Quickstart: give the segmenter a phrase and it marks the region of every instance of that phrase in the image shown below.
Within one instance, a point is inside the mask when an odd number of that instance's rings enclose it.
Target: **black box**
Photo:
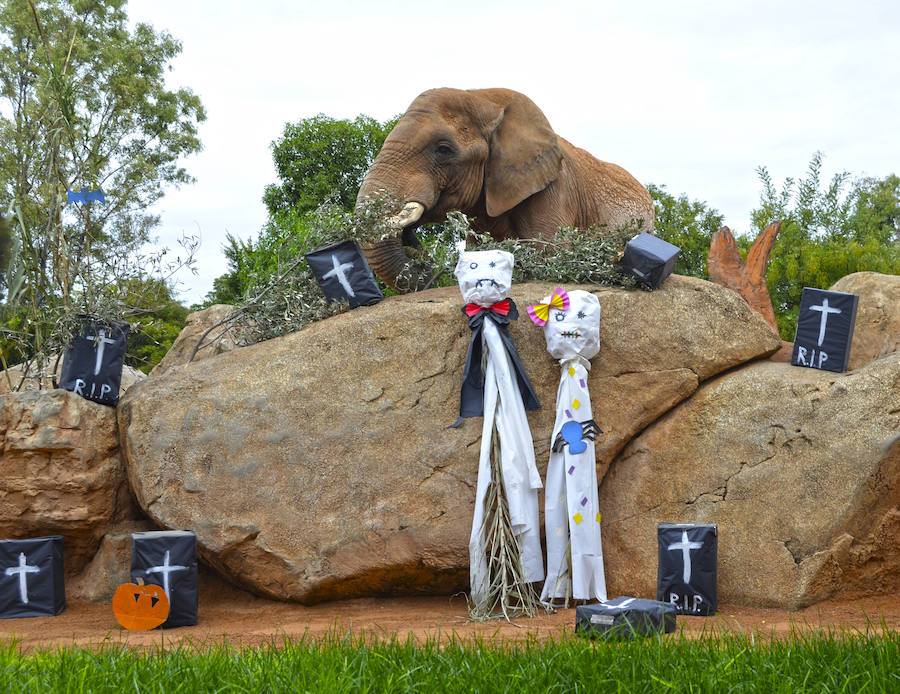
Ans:
[[[198,567],[196,555],[196,537],[193,531],[150,531],[132,533],[131,579],[143,578],[145,583],[162,586],[169,600],[170,606],[169,618],[160,626],[164,628],[196,625],[198,620]]]
[[[66,606],[63,565],[63,539],[61,535],[36,538],[0,541],[0,618],[54,616],[64,612]]]
[[[713,524],[690,524],[660,523],[658,527],[658,539],[659,555],[657,599],[674,605],[679,614],[710,616],[715,614],[717,606],[717,526]]]
[[[575,632],[584,635],[602,637],[629,637],[644,636],[655,633],[672,633],[676,626],[676,608],[672,605],[657,601],[623,596],[604,603],[576,606],[576,615]]]
[[[658,287],[673,271],[676,263],[680,248],[652,234],[643,232],[631,239],[626,245],[620,264],[622,270],[638,279],[638,281],[654,289]]]
[[[801,366],[838,372],[846,371],[849,359],[859,299],[859,295],[803,287],[791,363],[795,366]]]
[[[75,336],[64,356],[60,376],[60,388],[77,393],[87,399],[106,405],[115,406],[119,399],[123,361],[125,356],[127,335],[130,328],[129,323],[119,322],[109,323],[82,317],[81,334]]]
[[[344,241],[314,250],[304,255],[324,295],[330,300],[340,299],[348,301],[351,308],[378,303],[382,299],[383,295],[367,262],[358,243],[354,241]]]

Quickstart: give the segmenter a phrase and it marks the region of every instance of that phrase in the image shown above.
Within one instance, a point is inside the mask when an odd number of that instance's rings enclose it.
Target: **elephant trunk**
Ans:
[[[371,268],[377,277],[390,287],[397,290],[397,278],[411,261],[406,252],[399,236],[384,239],[376,243],[362,245],[362,249]]]
[[[391,288],[403,291],[416,291],[427,288],[433,280],[433,270],[420,262],[410,266],[412,260],[411,256],[422,255],[422,247],[415,235],[415,228],[425,212],[425,206],[417,202],[406,202],[400,212],[389,220],[389,225],[397,229],[397,235],[362,247],[368,262],[376,276]],[[380,187],[368,176],[360,189],[357,201],[358,206],[366,197],[379,194]]]

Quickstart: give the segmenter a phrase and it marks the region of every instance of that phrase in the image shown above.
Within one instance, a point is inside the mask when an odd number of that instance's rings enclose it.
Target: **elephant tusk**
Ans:
[[[415,202],[407,202],[404,206],[400,213],[390,219],[389,223],[399,229],[402,229],[418,221],[426,211],[422,204]]]

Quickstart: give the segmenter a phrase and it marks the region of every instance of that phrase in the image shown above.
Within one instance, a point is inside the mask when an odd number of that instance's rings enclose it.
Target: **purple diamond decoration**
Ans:
[[[567,408],[565,411],[566,416],[571,419],[572,417],[571,413]]]
[[[574,465],[569,468],[568,473],[570,475],[572,475],[575,469],[575,467]]]
[[[580,385],[582,388],[586,388],[586,384],[584,379],[580,379]]]
[[[584,506],[587,504],[589,498],[585,497],[581,500],[581,505]]]

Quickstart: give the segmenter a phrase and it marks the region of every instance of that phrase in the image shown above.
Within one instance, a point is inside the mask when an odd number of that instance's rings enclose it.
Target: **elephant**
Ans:
[[[561,226],[585,228],[599,224],[612,231],[635,221],[643,231],[653,231],[653,202],[647,190],[623,168],[596,158],[557,135],[540,109],[526,95],[504,88],[466,90],[441,88],[426,91],[415,99],[388,136],[361,184],[356,205],[382,191],[400,200],[403,209],[392,221],[399,233],[364,249],[369,264],[380,279],[395,289],[398,275],[410,261],[410,248],[421,247],[414,231],[423,223],[442,221],[450,211],[459,210],[474,218],[473,227],[499,240],[510,238],[552,238]],[[415,282],[422,288],[429,280],[420,274]]]

